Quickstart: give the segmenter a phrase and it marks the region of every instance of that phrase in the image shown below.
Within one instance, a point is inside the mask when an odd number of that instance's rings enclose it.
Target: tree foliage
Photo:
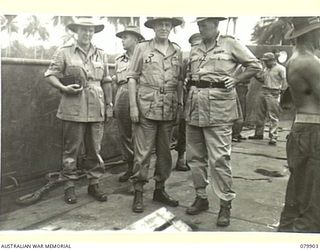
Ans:
[[[290,43],[290,42],[284,39],[285,34],[287,33],[290,28],[290,26],[289,22],[290,18],[288,17],[262,17],[260,21],[258,22],[254,28],[254,31],[251,36],[251,41],[252,41],[259,45],[286,45]]]
[[[28,38],[30,35],[43,41],[47,41],[49,38],[49,33],[46,28],[42,25],[39,19],[34,15],[33,15],[29,18],[29,22],[27,26],[27,27],[24,28],[23,32]]]

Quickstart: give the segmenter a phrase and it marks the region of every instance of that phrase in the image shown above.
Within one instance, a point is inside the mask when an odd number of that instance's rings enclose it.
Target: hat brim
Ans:
[[[153,28],[155,23],[158,21],[167,20],[168,20],[172,23],[173,27],[175,27],[182,24],[182,21],[180,19],[176,18],[172,18],[168,17],[169,18],[162,17],[164,18],[157,18],[148,20],[144,23],[145,27],[149,28]]]
[[[133,31],[127,30],[126,30],[116,33],[116,36],[119,38],[123,38],[121,37],[125,34],[130,34],[135,35],[141,42],[141,40],[145,40],[145,39],[140,33]]]
[[[94,27],[95,31],[95,33],[101,32],[104,28],[104,25],[102,24],[84,24],[72,23],[68,25],[67,24],[67,28],[76,33],[79,26],[80,27]]]
[[[192,44],[192,41],[196,39],[197,39],[201,40],[202,38],[202,36],[200,35],[196,35],[198,36],[191,36],[188,40],[189,43]]]
[[[276,60],[276,58],[265,58],[263,57],[259,60],[265,61],[269,61]]]
[[[198,18],[194,21],[191,23],[196,23],[206,20],[210,19],[214,19],[218,21],[222,21],[228,19],[224,17],[204,17],[202,18]]]
[[[311,24],[306,27],[299,29],[296,30],[293,28],[286,33],[284,37],[287,40],[291,40],[296,38],[304,34],[316,29],[320,29],[320,23],[314,23],[316,24]]]

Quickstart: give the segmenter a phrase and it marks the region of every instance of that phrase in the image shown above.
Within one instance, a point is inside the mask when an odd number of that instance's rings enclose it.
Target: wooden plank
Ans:
[[[124,230],[136,230],[140,231],[149,232],[155,231],[160,228],[164,226],[166,223],[170,223],[175,217],[175,215],[173,214],[164,207],[161,208],[146,216],[134,223],[125,228]]]
[[[164,230],[162,231],[167,232],[187,232],[192,231],[191,227],[187,225],[187,224],[180,220],[176,220],[178,221],[171,221],[172,225],[167,228]]]
[[[61,227],[53,225],[50,225],[40,228],[40,230],[49,231],[56,231],[62,229]]]
[[[71,206],[65,203],[63,199],[63,191],[62,187],[58,187],[61,191],[61,195],[51,198],[47,200],[40,201],[32,205],[24,207],[13,212],[1,215],[0,218],[0,230],[24,230],[34,226],[35,225],[69,212],[80,207],[87,205],[93,201],[92,197],[87,195],[87,185],[80,187],[76,189],[76,193],[79,198],[78,203]],[[108,187],[108,183],[111,178],[117,178],[109,173],[105,173],[101,179],[101,184],[106,183],[102,187],[108,194],[115,190]]]

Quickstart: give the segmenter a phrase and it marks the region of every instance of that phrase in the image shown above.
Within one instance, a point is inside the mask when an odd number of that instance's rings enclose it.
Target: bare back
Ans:
[[[318,58],[308,51],[295,49],[294,53],[288,63],[287,68],[287,80],[290,87],[292,96],[297,112],[300,113],[320,114],[320,61]]]

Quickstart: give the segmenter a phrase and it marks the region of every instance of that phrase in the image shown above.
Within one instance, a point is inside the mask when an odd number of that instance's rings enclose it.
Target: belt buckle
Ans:
[[[162,85],[160,88],[160,94],[164,94],[165,93],[165,89]]]

